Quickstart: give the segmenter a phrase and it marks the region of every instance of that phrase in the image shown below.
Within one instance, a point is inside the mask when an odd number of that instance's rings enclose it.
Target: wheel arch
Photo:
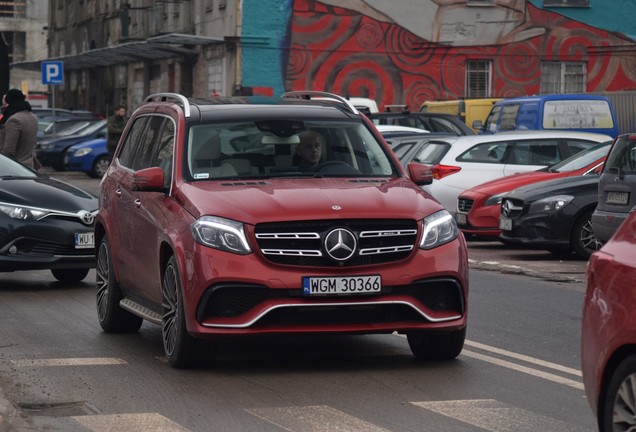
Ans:
[[[601,377],[598,397],[596,405],[596,412],[599,425],[602,425],[604,421],[603,414],[603,404],[597,402],[604,400],[612,374],[621,362],[628,357],[632,355],[636,355],[636,344],[627,344],[629,345],[624,345],[617,349],[608,359],[606,363]]]

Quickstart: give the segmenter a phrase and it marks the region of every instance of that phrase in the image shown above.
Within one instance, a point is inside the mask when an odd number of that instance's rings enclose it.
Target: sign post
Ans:
[[[41,63],[42,77],[42,84],[53,86],[63,84],[63,61],[45,61]],[[51,87],[52,101],[53,135],[55,138],[56,132],[55,99],[55,87]]]

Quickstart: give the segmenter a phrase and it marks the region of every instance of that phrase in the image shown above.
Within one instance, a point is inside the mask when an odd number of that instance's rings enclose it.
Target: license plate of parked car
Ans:
[[[456,213],[456,222],[461,225],[466,225],[467,221],[467,217],[466,214],[460,213]]]
[[[340,295],[351,294],[368,294],[379,293],[381,290],[381,275],[367,275],[365,276],[343,277],[304,277],[302,281],[303,283],[303,291],[304,295],[311,296]]]
[[[513,220],[502,217],[500,217],[500,221],[499,228],[502,230],[507,231],[511,231],[512,229],[512,221]]]
[[[624,205],[628,204],[629,198],[629,193],[627,192],[609,192],[607,196],[606,203],[611,204],[615,204]]]
[[[87,233],[75,233],[75,249],[90,248],[94,248],[94,233],[89,232]]]

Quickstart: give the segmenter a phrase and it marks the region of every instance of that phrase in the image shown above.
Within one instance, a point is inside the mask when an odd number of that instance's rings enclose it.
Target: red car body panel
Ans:
[[[632,212],[616,233],[601,249],[591,256],[587,269],[587,288],[584,301],[581,343],[582,373],[587,399],[592,409],[596,414],[600,410],[599,399],[606,390],[609,378],[616,365],[627,356],[636,352],[636,278],[636,212]]]
[[[581,175],[602,165],[604,157],[580,169],[564,172],[535,171],[515,174],[496,179],[476,186],[461,193],[458,198],[458,202],[462,200],[472,200],[472,205],[466,214],[466,224],[458,223],[459,228],[466,234],[471,234],[492,237],[498,237],[501,232],[499,228],[500,203],[490,205],[486,205],[486,201],[493,196],[511,191],[519,187],[548,180]],[[458,208],[458,213],[462,213]]]

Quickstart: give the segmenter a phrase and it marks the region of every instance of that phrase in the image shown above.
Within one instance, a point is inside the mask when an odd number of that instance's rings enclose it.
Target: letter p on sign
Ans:
[[[63,62],[59,61],[51,61],[47,62],[41,62],[42,74],[42,85],[54,85],[63,83]]]

